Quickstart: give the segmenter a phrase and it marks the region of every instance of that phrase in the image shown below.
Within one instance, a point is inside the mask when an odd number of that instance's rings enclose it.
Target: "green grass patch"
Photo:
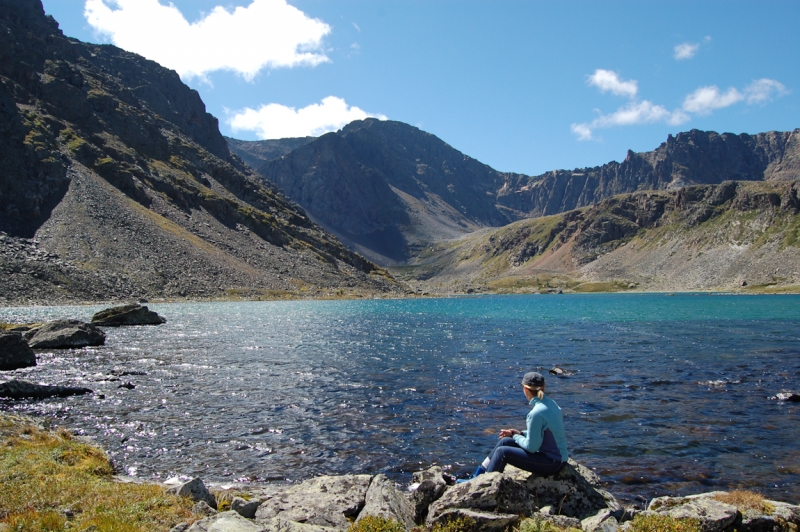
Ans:
[[[161,485],[117,483],[112,479],[113,468],[102,450],[73,438],[69,432],[63,430],[56,433],[39,428],[28,419],[0,413],[0,522],[8,525],[12,531],[43,531],[92,530],[99,532],[167,531],[177,523],[194,521],[191,512],[192,501],[166,493]]]
[[[676,519],[667,515],[657,514],[639,514],[634,518],[628,531],[631,532],[701,532],[700,522],[695,519]]]

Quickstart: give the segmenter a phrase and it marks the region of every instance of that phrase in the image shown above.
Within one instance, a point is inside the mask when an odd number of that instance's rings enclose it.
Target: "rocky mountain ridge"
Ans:
[[[353,122],[336,133],[330,133],[289,150],[257,167],[258,172],[299,204],[318,222],[354,248],[382,265],[400,265],[411,262],[432,244],[456,238],[485,227],[499,227],[518,220],[556,214],[593,204],[617,194],[648,190],[672,190],[696,184],[718,184],[727,180],[783,181],[800,179],[800,131],[734,135],[694,130],[671,136],[652,152],[635,153],[630,150],[622,164],[614,161],[600,167],[553,171],[537,176],[499,172],[459,152],[431,134],[399,122],[369,119]],[[228,140],[234,151],[259,150],[258,144]]]
[[[555,215],[516,222],[500,229],[487,229],[431,248],[413,264],[396,270],[421,290],[435,293],[497,291],[526,292],[647,290],[664,291],[687,290],[721,290],[798,291],[800,283],[800,181],[745,182],[728,181],[717,185],[695,185],[672,191],[645,191],[613,196],[592,206]]]
[[[207,113],[199,95],[181,82],[177,74],[139,56],[108,45],[92,45],[64,37],[53,18],[46,16],[39,0],[0,0],[0,156],[5,170],[0,176],[0,232],[4,233],[0,269],[6,274],[0,288],[0,304],[152,298],[278,297],[328,294],[338,291],[369,294],[392,293],[402,290],[385,271],[345,248],[272,185],[262,181],[237,157],[232,155],[214,117]]]

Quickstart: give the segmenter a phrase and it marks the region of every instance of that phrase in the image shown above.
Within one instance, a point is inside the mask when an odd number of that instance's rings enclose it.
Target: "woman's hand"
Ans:
[[[520,431],[519,431],[515,429],[502,429],[499,434],[499,438],[510,437],[511,437],[516,434],[520,434]]]

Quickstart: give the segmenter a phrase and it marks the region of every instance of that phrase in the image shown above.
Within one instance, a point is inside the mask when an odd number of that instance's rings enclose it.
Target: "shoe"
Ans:
[[[459,484],[467,482],[486,472],[486,469],[481,465],[479,465],[472,477],[463,479],[456,479],[456,483]]]

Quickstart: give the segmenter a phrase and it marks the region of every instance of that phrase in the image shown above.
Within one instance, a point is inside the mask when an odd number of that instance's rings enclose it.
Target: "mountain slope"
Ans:
[[[244,141],[225,137],[229,150],[239,156],[246,164],[255,169],[270,161],[287,154],[293,150],[314,140],[316,137],[306,137],[275,139],[256,141]]]
[[[481,227],[503,225],[512,220],[496,205],[495,194],[504,182],[501,174],[454,149],[433,135],[399,122],[368,119],[351,123],[338,132],[324,135],[258,168],[259,173],[278,186],[291,198],[302,206],[318,222],[367,256],[384,264],[403,262],[430,242],[457,237]]]
[[[184,85],[175,72],[112,46],[96,46],[63,37],[54,19],[45,16],[40,0],[0,0],[0,158],[5,169],[0,175],[0,230],[3,234],[0,267],[7,275],[0,287],[0,303],[173,297],[270,296],[326,293],[340,289],[371,293],[400,290],[396,283],[380,269],[342,246],[334,237],[309,220],[302,210],[269,184],[261,182],[241,160],[231,155],[215,118],[207,113],[197,93]]]
[[[693,290],[740,289],[744,281],[748,287],[799,288],[800,276],[800,182],[724,182],[719,185],[695,185],[675,191],[650,191],[619,195],[604,200],[593,206],[546,217],[519,221],[500,229],[484,230],[430,249],[416,264],[394,270],[423,289],[436,292],[493,290],[536,291],[571,289],[582,291],[629,289],[646,290]]]

